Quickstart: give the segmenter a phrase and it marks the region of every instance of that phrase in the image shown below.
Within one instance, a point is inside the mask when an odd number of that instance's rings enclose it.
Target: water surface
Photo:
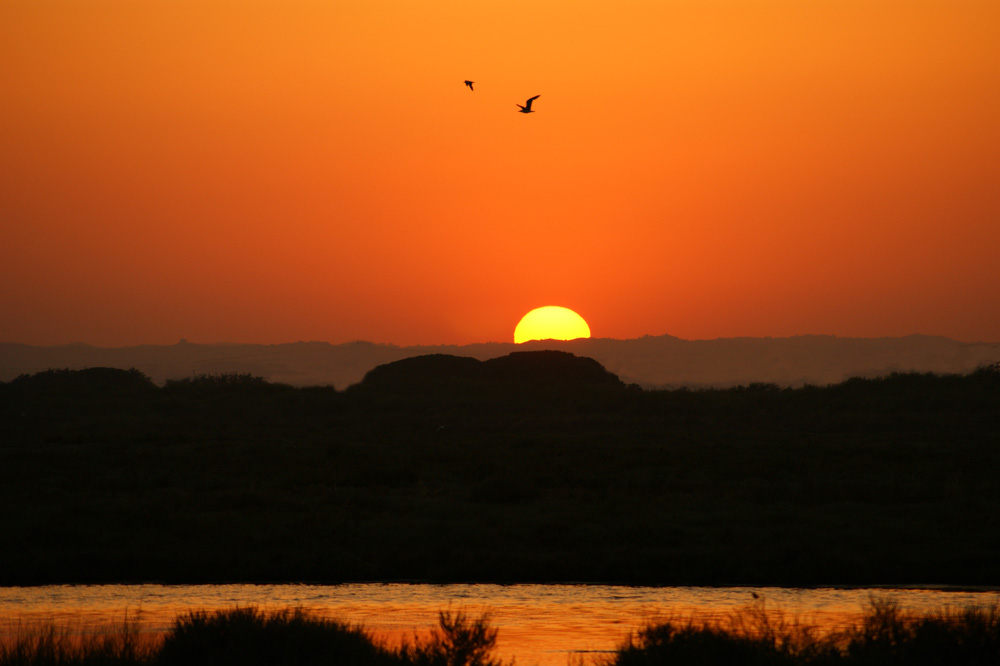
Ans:
[[[840,628],[861,614],[872,595],[893,599],[905,609],[926,612],[1000,602],[1000,590],[901,589],[634,587],[603,585],[432,585],[422,584],[242,585],[101,585],[18,587],[0,588],[0,633],[39,621],[54,621],[80,632],[103,631],[110,624],[137,617],[144,632],[164,632],[176,616],[192,610],[212,610],[254,605],[262,609],[302,608],[325,617],[363,625],[375,635],[392,643],[432,629],[441,610],[463,611],[473,616],[488,612],[491,624],[499,630],[499,650],[505,661],[515,657],[518,665],[565,666],[581,656],[610,652],[632,632],[649,623],[672,617],[723,618],[754,602],[753,593],[762,596],[767,606],[825,630]]]

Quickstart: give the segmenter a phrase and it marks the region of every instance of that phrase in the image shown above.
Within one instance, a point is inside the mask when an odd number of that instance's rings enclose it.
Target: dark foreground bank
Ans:
[[[661,585],[1000,585],[1000,371],[994,366],[965,376],[909,374],[792,390],[766,385],[703,391],[647,391],[623,384],[590,359],[531,353],[487,364],[432,356],[387,366],[350,390],[287,387],[245,375],[203,376],[158,387],[140,373],[106,369],[44,372],[0,384],[0,585],[106,582],[327,582],[393,580],[500,582],[612,582]]]
[[[135,625],[125,624],[104,634],[81,637],[62,633],[54,626],[25,628],[17,635],[0,639],[0,666],[249,666],[345,664],[360,666],[514,666],[496,655],[497,630],[490,627],[486,617],[471,619],[460,613],[441,612],[438,625],[425,639],[414,638],[395,646],[376,640],[362,628],[312,616],[299,610],[264,613],[250,607],[210,613],[193,613],[180,617],[163,637],[139,634]],[[796,666],[890,666],[894,665],[975,666],[1000,664],[1000,606],[947,611],[931,615],[908,615],[890,602],[874,600],[860,621],[843,631],[822,634],[765,608],[763,600],[724,619],[701,624],[686,619],[647,626],[610,654],[579,661],[580,666],[755,665]]]

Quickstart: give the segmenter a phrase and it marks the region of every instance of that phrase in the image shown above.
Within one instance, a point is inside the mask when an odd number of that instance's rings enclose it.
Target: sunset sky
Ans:
[[[871,337],[934,334],[971,342],[1000,340],[1000,1],[978,0],[2,0],[0,9],[0,341],[51,345],[78,341],[103,346],[197,342],[373,341],[403,345],[510,341],[520,316],[540,305],[562,305],[583,315],[596,338],[670,334],[687,339],[812,334]],[[516,105],[537,94],[533,114],[518,114]]]

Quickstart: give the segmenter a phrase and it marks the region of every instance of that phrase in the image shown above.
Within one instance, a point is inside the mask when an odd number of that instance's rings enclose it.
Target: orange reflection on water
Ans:
[[[841,630],[858,619],[872,595],[891,598],[907,611],[924,612],[996,603],[1000,597],[996,591],[905,590],[745,588],[643,588],[591,585],[435,585],[367,584],[334,586],[286,585],[158,586],[58,586],[0,589],[0,633],[9,636],[41,622],[51,622],[68,632],[86,636],[121,627],[126,620],[134,622],[146,641],[160,639],[176,617],[193,610],[215,610],[254,605],[264,611],[298,607],[318,616],[363,626],[375,637],[395,646],[404,640],[423,637],[435,626],[441,611],[463,612],[472,618],[487,613],[490,625],[498,630],[498,656],[524,665],[563,666],[615,650],[630,634],[647,625],[668,620],[725,622],[755,603],[753,593],[759,594],[771,616],[815,627],[821,632]]]

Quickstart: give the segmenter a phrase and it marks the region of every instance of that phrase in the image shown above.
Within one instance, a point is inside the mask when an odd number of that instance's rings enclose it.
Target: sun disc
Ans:
[[[516,326],[514,334],[514,342],[518,344],[533,340],[571,340],[581,338],[587,338],[591,336],[590,329],[587,323],[579,314],[567,308],[558,306],[543,306],[535,309],[527,313]]]

